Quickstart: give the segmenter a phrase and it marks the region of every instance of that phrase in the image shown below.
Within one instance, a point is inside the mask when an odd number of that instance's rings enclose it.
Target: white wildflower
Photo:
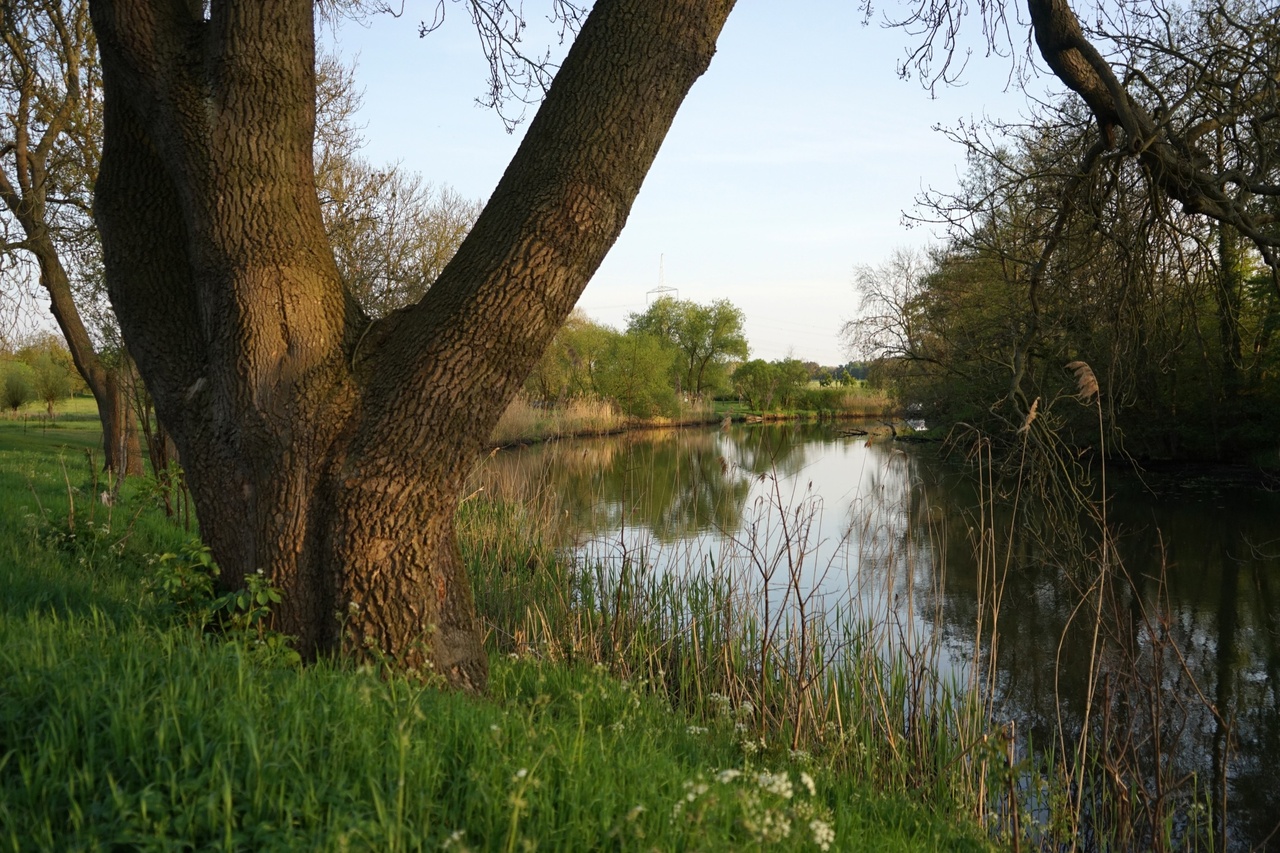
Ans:
[[[741,770],[731,768],[720,771],[716,777],[716,781],[721,784],[728,784],[739,778],[742,774]]]
[[[706,727],[695,725],[689,725],[686,729],[687,733],[691,735],[700,735],[705,734],[709,731]]]
[[[800,780],[809,793],[810,797],[816,797],[816,785],[812,777],[806,772],[802,771],[799,775]]]
[[[785,799],[790,799],[793,795],[793,787],[788,774],[782,773],[774,774],[767,771],[760,773],[757,778],[759,787]]]
[[[684,786],[686,791],[685,800],[692,803],[699,797],[707,792],[709,786],[704,782],[700,782],[685,781]]]
[[[828,851],[835,839],[835,833],[832,827],[824,821],[818,819],[814,819],[808,824],[815,844],[823,851]]]

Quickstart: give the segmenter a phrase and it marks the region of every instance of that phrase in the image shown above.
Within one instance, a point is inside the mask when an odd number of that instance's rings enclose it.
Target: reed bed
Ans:
[[[610,401],[592,398],[574,398],[554,407],[538,407],[525,394],[519,394],[504,412],[490,439],[496,445],[545,440],[567,436],[604,434],[622,429],[628,421]]]
[[[537,404],[521,392],[507,407],[490,437],[490,443],[497,446],[530,443],[568,437],[612,434],[627,429],[709,423],[717,421],[713,402],[700,399],[681,402],[675,416],[661,416],[639,419],[625,416],[612,401],[594,397],[576,397],[550,406]]]
[[[796,402],[796,409],[815,412],[821,415],[856,418],[888,417],[899,411],[901,405],[883,389],[872,388],[864,383],[852,386],[813,387],[802,390]]]
[[[560,497],[537,479],[518,481],[509,470],[480,470],[459,516],[460,539],[476,584],[477,605],[493,650],[516,658],[592,664],[636,683],[708,728],[733,738],[744,756],[802,756],[857,784],[920,798],[939,813],[968,815],[997,842],[1015,850],[1226,850],[1225,778],[1205,779],[1183,766],[1188,733],[1197,726],[1230,726],[1199,690],[1176,642],[1160,579],[1132,579],[1117,555],[1100,502],[1084,506],[1074,545],[1058,548],[1064,583],[1079,604],[1063,630],[1091,637],[1089,659],[1068,664],[1088,671],[1082,709],[1053,723],[1052,734],[1038,744],[1001,703],[1001,610],[1017,605],[1005,599],[1023,496],[1017,481],[998,483],[986,444],[974,469],[981,485],[977,507],[959,516],[972,544],[977,582],[971,653],[958,659],[944,644],[942,611],[948,515],[917,501],[911,510],[870,500],[840,532],[822,531],[821,504],[812,494],[789,495],[775,475],[767,475],[741,534],[714,546],[666,546],[621,535],[587,549],[558,550],[550,544],[566,541]],[[842,539],[838,559],[819,557],[818,541],[831,535]]]
[[[769,492],[757,501],[747,534],[713,552],[658,555],[617,542],[595,556],[577,559],[547,546],[559,536],[556,496],[541,489],[513,496],[510,483],[478,483],[459,515],[460,537],[475,583],[477,605],[494,650],[514,656],[603,666],[623,679],[638,680],[672,706],[732,735],[745,755],[778,754],[814,757],[845,777],[881,790],[921,796],[942,812],[973,811],[982,786],[974,765],[994,749],[973,689],[943,664],[940,638],[892,603],[899,594],[934,573],[918,572],[914,564],[928,540],[881,529],[882,550],[858,554],[864,568],[814,564],[820,503],[811,495],[792,503],[773,478]],[[835,573],[847,573],[851,583],[840,595],[821,590]],[[860,523],[880,526],[884,517],[871,511]]]

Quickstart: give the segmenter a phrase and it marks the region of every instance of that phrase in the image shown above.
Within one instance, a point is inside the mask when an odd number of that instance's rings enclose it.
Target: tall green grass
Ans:
[[[987,849],[974,825],[899,785],[887,793],[824,752],[796,749],[779,739],[756,737],[756,716],[718,671],[750,673],[749,656],[714,663],[708,656],[727,654],[722,626],[700,626],[678,645],[668,641],[677,624],[644,612],[639,594],[596,580],[609,599],[572,599],[588,589],[542,546],[476,537],[511,520],[500,506],[467,503],[464,529],[493,650],[491,691],[486,699],[466,697],[387,671],[326,660],[300,669],[280,655],[265,655],[245,636],[207,631],[160,583],[188,534],[164,518],[154,492],[143,482],[126,485],[108,506],[101,501],[102,483],[84,458],[65,445],[9,451],[10,425],[0,424],[0,771],[0,849],[16,850],[496,850]],[[532,613],[554,614],[555,580],[564,581],[564,609],[592,628],[573,657],[545,654],[548,637],[516,635]],[[721,594],[713,582],[665,605],[671,619],[709,610]],[[487,585],[503,580],[512,593],[523,576],[523,600],[492,595]]]

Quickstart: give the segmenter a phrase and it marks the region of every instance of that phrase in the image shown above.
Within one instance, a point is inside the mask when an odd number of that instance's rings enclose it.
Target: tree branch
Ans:
[[[504,400],[514,393],[576,301],[583,288],[622,229],[637,192],[688,89],[711,61],[718,33],[733,4],[732,0],[603,0],[593,9],[510,166],[458,253],[420,303],[386,318],[371,342],[369,371],[410,410],[413,397],[396,378],[409,372],[412,385],[438,385],[440,364],[468,364],[465,394],[477,395],[476,413],[493,409],[493,396]],[[483,424],[460,429],[463,435],[485,435]]]

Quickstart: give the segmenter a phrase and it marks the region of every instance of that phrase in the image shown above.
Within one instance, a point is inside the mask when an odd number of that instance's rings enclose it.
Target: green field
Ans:
[[[586,661],[573,664],[505,651],[494,638],[491,691],[483,700],[456,694],[393,673],[329,662],[301,668],[252,626],[219,620],[200,584],[200,551],[181,527],[165,517],[149,481],[129,482],[110,507],[96,497],[106,487],[84,452],[97,446],[92,410],[62,414],[54,424],[0,419],[0,686],[0,848],[15,850],[594,850],[739,850],[743,849],[982,850],[989,846],[980,832],[935,797],[928,804],[909,792],[890,793],[842,771],[836,756],[790,751],[783,741],[745,748],[738,724],[750,710],[726,701],[675,711],[669,694],[632,673]]]

